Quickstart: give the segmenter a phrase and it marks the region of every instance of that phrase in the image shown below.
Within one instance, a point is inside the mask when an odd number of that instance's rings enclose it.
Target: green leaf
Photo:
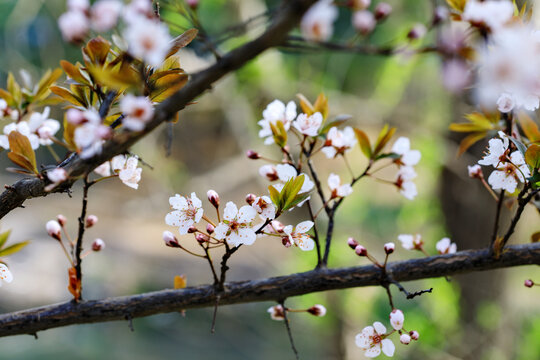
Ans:
[[[350,115],[342,114],[344,115],[339,115],[337,116],[331,121],[325,124],[319,132],[319,134],[326,134],[332,127],[336,127],[341,125],[347,121],[348,120],[352,118],[352,116]]]
[[[300,191],[305,180],[305,175],[301,175],[296,177],[289,179],[282,190],[280,196],[281,194],[282,203],[283,205],[282,210],[286,210],[292,207],[291,205]]]
[[[304,192],[306,193],[299,194],[297,195],[286,210],[294,207],[300,203],[305,200],[310,196],[310,192]]]
[[[23,242],[17,243],[10,246],[4,249],[0,250],[0,257],[7,256],[15,253],[19,251],[27,245],[29,244],[29,241],[25,241]]]
[[[525,160],[528,165],[533,169],[537,169],[540,168],[540,145],[533,144],[526,150],[525,155]]]
[[[369,159],[371,159],[372,155],[372,151],[370,142],[368,137],[366,133],[360,129],[354,128],[354,131],[359,144],[361,149],[365,156]]]
[[[2,248],[9,237],[11,232],[11,230],[9,230],[0,234],[0,249]]]
[[[271,200],[277,208],[278,210],[281,209],[280,193],[277,191],[273,185],[269,185],[268,188]]]
[[[281,148],[285,147],[287,143],[287,139],[288,139],[286,130],[285,130],[283,122],[278,120],[274,125],[272,122],[269,122],[270,127],[272,131],[274,140],[277,145]]]
[[[507,137],[514,143],[514,144],[517,148],[522,154],[525,158],[525,154],[527,150],[527,149],[523,143],[522,143],[518,140],[510,136]]]
[[[396,130],[396,128],[389,128],[388,124],[386,124],[379,134],[378,138],[375,144],[375,149],[374,147],[373,154],[374,156],[378,154],[384,147],[392,137],[394,134]]]

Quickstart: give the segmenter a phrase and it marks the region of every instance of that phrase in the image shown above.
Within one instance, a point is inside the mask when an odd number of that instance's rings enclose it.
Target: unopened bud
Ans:
[[[483,178],[483,174],[481,166],[477,164],[476,164],[472,166],[468,166],[468,173],[469,177],[474,178],[482,179]]]
[[[260,158],[260,157],[259,153],[258,153],[253,150],[249,150],[246,152],[246,156],[250,159],[251,159],[255,160]]]
[[[389,242],[384,245],[384,249],[386,254],[390,254],[394,252],[395,248],[395,244],[393,242]]]
[[[187,233],[193,233],[197,232],[197,228],[194,226],[190,226],[187,231]]]
[[[282,244],[287,248],[291,247],[292,244],[288,236],[284,236],[283,238],[282,236]]]
[[[67,122],[74,125],[78,125],[83,123],[84,121],[85,123],[85,118],[83,112],[77,109],[72,108],[66,111],[66,118]]]
[[[218,208],[220,204],[220,200],[219,196],[217,192],[213,190],[209,190],[207,193],[207,196],[209,201],[214,207]]]
[[[422,24],[418,23],[419,24],[414,25],[408,33],[407,36],[410,40],[420,39],[424,37],[427,31],[426,27]]]
[[[358,245],[359,245],[357,241],[352,237],[349,237],[347,241],[348,245],[351,249],[355,250]]]
[[[409,333],[410,337],[414,340],[418,340],[419,338],[419,333],[416,331],[410,331]]]
[[[67,219],[64,215],[60,214],[58,215],[57,216],[57,221],[59,224],[59,225],[63,226],[67,223]]]
[[[407,345],[409,344],[411,340],[411,336],[405,333],[400,336],[400,342],[403,344]]]
[[[251,193],[245,196],[247,197],[245,199],[248,204],[251,205],[254,203],[257,197],[255,194],[251,194]]]
[[[376,25],[376,21],[374,15],[370,11],[366,10],[362,10],[354,13],[352,21],[354,28],[363,35],[366,35],[372,32]]]
[[[86,228],[89,228],[96,224],[98,221],[98,217],[95,215],[89,215],[86,219]]]
[[[60,224],[56,221],[55,220],[51,220],[46,223],[46,228],[48,235],[59,241],[61,240],[61,228]]]
[[[187,5],[192,9],[194,10],[197,9],[197,8],[199,4],[199,0],[186,0]]]
[[[98,238],[97,239],[96,238],[92,244],[92,250],[97,252],[103,250],[105,247],[105,243],[102,239]]]
[[[355,249],[355,253],[359,256],[367,256],[367,249],[361,245],[357,245]]]
[[[209,237],[206,235],[201,233],[197,233],[199,234],[196,234],[195,239],[200,243],[204,243],[209,241]]]
[[[177,248],[180,247],[179,243],[177,239],[172,232],[168,231],[164,231],[162,236],[164,243],[165,241],[166,246]]]
[[[379,21],[386,19],[391,13],[393,9],[391,5],[387,3],[383,2],[380,3],[379,2],[375,8],[374,15],[376,20]]]
[[[530,288],[534,286],[534,282],[530,279],[526,279],[528,280],[525,280],[524,284],[525,286]]]
[[[323,317],[326,313],[326,309],[323,305],[317,304],[311,307],[312,308],[307,309],[307,312],[315,316]]]
[[[206,228],[206,232],[209,234],[212,234],[214,232],[215,228],[212,224],[207,224]]]
[[[437,25],[444,21],[448,19],[449,15],[449,13],[448,9],[444,6],[437,6],[434,11],[433,16],[433,25]]]

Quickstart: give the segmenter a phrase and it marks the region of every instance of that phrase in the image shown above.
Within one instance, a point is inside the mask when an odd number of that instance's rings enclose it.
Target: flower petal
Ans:
[[[225,220],[231,221],[235,219],[238,213],[238,210],[237,205],[230,201],[229,202],[228,201],[224,210],[224,216],[223,216]]]
[[[383,339],[381,342],[382,351],[386,356],[391,357],[394,355],[395,350],[395,346],[391,340],[389,339]]]
[[[308,220],[309,221],[304,221],[300,223],[296,226],[295,231],[297,233],[305,233],[310,230],[313,226],[314,224],[313,222]]]
[[[386,333],[386,329],[384,325],[380,322],[374,322],[373,326],[378,335],[382,335]]]

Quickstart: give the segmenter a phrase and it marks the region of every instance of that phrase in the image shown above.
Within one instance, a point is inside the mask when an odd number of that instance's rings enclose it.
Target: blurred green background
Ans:
[[[84,297],[90,299],[132,294],[172,287],[174,274],[186,274],[189,286],[211,282],[207,264],[163,245],[161,237],[162,230],[176,231],[164,223],[169,196],[196,191],[201,199],[210,187],[220,193],[223,201],[242,203],[246,192],[265,193],[267,184],[257,174],[262,162],[244,159],[246,149],[255,149],[269,156],[279,156],[257,138],[257,123],[266,104],[276,98],[285,102],[302,93],[312,100],[322,91],[329,97],[331,115],[352,114],[351,123],[362,128],[373,138],[386,122],[398,128],[397,136],[410,136],[413,147],[423,152],[416,183],[420,194],[414,201],[405,200],[395,189],[368,179],[358,184],[339,212],[329,266],[348,266],[368,264],[353,254],[346,244],[347,236],[353,236],[379,258],[383,257],[382,245],[403,233],[422,233],[428,250],[434,254],[436,240],[450,235],[460,249],[484,247],[489,241],[495,205],[480,186],[467,178],[466,166],[477,160],[484,144],[456,159],[456,138],[447,132],[448,123],[461,120],[464,113],[471,110],[465,96],[456,97],[442,89],[439,72],[440,62],[435,55],[390,58],[341,53],[271,50],[217,84],[213,90],[180,114],[180,121],[173,127],[172,155],[165,158],[167,135],[165,126],[151,134],[132,149],[155,169],[144,168],[140,189],[136,192],[114,179],[91,188],[89,208],[101,221],[87,233],[86,246],[97,236],[107,243],[106,249],[84,259]],[[220,307],[215,335],[210,333],[212,308],[134,319],[132,333],[126,321],[76,326],[39,332],[37,341],[30,335],[0,339],[0,359],[219,359],[293,359],[283,323],[270,320],[266,310],[272,302]],[[523,279],[537,276],[533,267],[454,277],[450,282],[440,278],[404,284],[410,291],[433,287],[433,293],[408,301],[394,289],[396,305],[405,312],[405,327],[420,332],[420,340],[404,347],[394,335],[397,359],[540,359],[540,308],[537,290],[523,288]],[[80,203],[80,189],[76,187],[72,198],[62,194],[26,202],[26,209],[17,209],[3,219],[2,229],[12,229],[12,241],[31,239],[31,245],[7,260],[16,280],[0,289],[0,311],[6,312],[68,300],[66,260],[57,244],[45,235],[44,223],[60,212],[68,217],[69,227],[75,232]],[[353,341],[356,334],[376,320],[386,324],[390,308],[382,287],[319,293],[287,300],[287,305],[295,309],[323,303],[329,311],[323,319],[301,314],[290,314],[292,331],[302,359],[356,359],[364,357]],[[0,86],[4,86],[7,73],[26,69],[37,79],[46,68],[59,67],[59,60],[80,61],[80,49],[62,42],[55,20],[65,10],[65,0],[4,0],[0,2]],[[263,238],[250,247],[243,247],[232,259],[229,280],[257,279],[313,269],[316,260],[314,252],[304,253],[295,248],[286,249],[277,241]],[[274,8],[279,2],[254,0],[201,0],[200,19],[211,38],[218,38],[224,28]],[[428,2],[394,0],[392,16],[365,41],[385,46],[400,43],[414,22],[428,22],[433,6]],[[183,67],[191,73],[214,61],[199,44],[180,51]],[[174,35],[190,25],[174,10],[176,0],[162,1],[162,17],[170,23]],[[535,211],[526,212],[513,242],[526,242],[539,223]],[[344,164],[317,157],[322,180],[332,171],[347,176]],[[350,13],[342,9],[334,37],[351,37]],[[221,44],[221,50],[231,49],[263,29],[265,21],[258,21],[247,34]],[[349,158],[358,173],[366,164],[358,149]],[[287,216],[286,221],[296,223],[308,217],[304,209]],[[420,256],[397,247],[393,260]],[[53,163],[46,151],[38,152],[38,162]],[[2,171],[2,182],[10,184],[17,178]],[[423,42],[432,44],[436,35],[431,33]],[[195,247],[194,239],[187,237],[180,240]],[[61,119],[61,109],[55,109],[52,116]],[[4,153],[0,164],[9,166]]]

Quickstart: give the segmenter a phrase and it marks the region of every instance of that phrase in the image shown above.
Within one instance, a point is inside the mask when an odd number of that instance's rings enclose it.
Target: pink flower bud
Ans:
[[[401,330],[403,327],[404,319],[404,315],[402,311],[398,309],[393,309],[389,316],[390,322],[392,326],[395,330]]]
[[[418,23],[413,26],[407,35],[408,38],[412,40],[419,39],[420,39],[424,37],[427,31],[426,27],[422,24]]]
[[[348,245],[351,249],[355,250],[358,245],[359,245],[357,241],[352,237],[349,237],[347,241]]]
[[[384,249],[386,254],[390,254],[394,252],[395,248],[395,244],[393,242],[389,242],[384,245]]]
[[[253,159],[255,160],[260,158],[260,157],[259,153],[256,152],[252,150],[248,150],[246,153],[246,155],[249,159]]]
[[[213,190],[209,190],[207,193],[207,196],[209,201],[214,207],[218,208],[220,204],[220,200],[219,196],[217,192]]]
[[[366,35],[372,32],[376,25],[376,21],[374,15],[370,11],[366,10],[362,10],[360,11],[356,11],[353,15],[352,21],[354,28],[362,34]]]
[[[403,344],[407,345],[409,344],[411,340],[411,336],[410,336],[407,334],[403,333],[400,337],[400,342]]]
[[[164,231],[162,236],[164,243],[165,241],[166,246],[177,248],[180,247],[179,243],[177,239],[172,232],[168,231]]]
[[[476,164],[472,166],[468,166],[468,173],[469,177],[473,178],[477,178],[481,179],[483,177],[483,173],[481,168],[480,165]]]
[[[279,321],[284,320],[285,316],[283,307],[280,305],[275,305],[277,306],[273,306],[268,309],[267,312],[270,313],[271,319]]]
[[[209,241],[209,237],[206,235],[201,233],[197,233],[199,234],[196,234],[195,239],[200,243],[204,243]]]
[[[317,304],[311,307],[312,308],[307,309],[307,312],[315,316],[321,317],[325,315],[326,313],[326,309],[323,305]]]
[[[257,197],[255,194],[251,194],[251,193],[245,196],[247,197],[245,199],[248,204],[251,205],[254,203]]]
[[[524,284],[525,286],[530,288],[534,286],[534,282],[530,279],[526,279],[528,280],[525,280]]]
[[[283,238],[282,236],[282,242],[283,246],[285,246],[287,248],[291,247],[292,244],[288,236],[284,236]]]
[[[212,234],[214,232],[215,228],[212,224],[207,224],[206,228],[206,232],[209,234]]]
[[[60,214],[58,215],[57,216],[57,221],[59,224],[59,225],[63,226],[67,223],[67,219],[64,215]]]
[[[449,15],[449,12],[447,7],[443,6],[437,6],[434,11],[433,16],[433,25],[437,25],[444,21],[448,19]]]
[[[418,340],[419,338],[419,333],[416,331],[410,331],[409,334],[413,340]]]
[[[359,256],[367,256],[367,249],[361,245],[357,245],[355,249],[355,253]]]
[[[197,228],[194,226],[190,226],[187,231],[187,233],[193,233],[197,232]]]
[[[98,221],[98,217],[95,215],[89,215],[86,219],[86,228],[89,228],[96,224]]]
[[[99,251],[103,250],[105,247],[105,243],[102,239],[98,238],[97,239],[96,238],[92,244],[92,250],[96,252]]]
[[[187,5],[192,9],[194,10],[198,7],[199,3],[199,0],[186,0]]]
[[[390,15],[392,11],[392,7],[390,4],[383,2],[379,3],[378,3],[376,7],[374,12],[375,18],[378,22],[385,19]]]
[[[60,241],[61,239],[61,228],[60,224],[56,221],[55,220],[51,220],[46,223],[46,230],[49,236],[53,237],[55,239]]]

